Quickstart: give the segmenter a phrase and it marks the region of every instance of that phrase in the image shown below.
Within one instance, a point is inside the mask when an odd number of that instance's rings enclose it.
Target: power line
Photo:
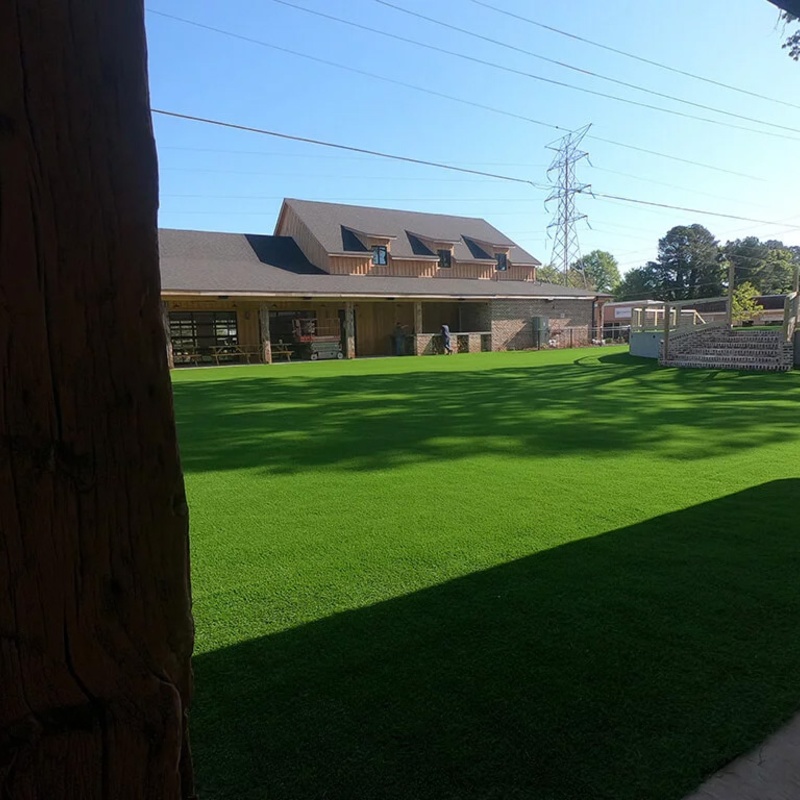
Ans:
[[[653,207],[674,210],[691,213],[707,215],[736,220],[756,223],[766,225],[775,225],[779,226],[783,223],[755,219],[741,216],[684,207],[661,203],[614,195],[592,192],[593,197],[603,199],[614,200],[622,202]],[[800,231],[800,225],[796,228]]]
[[[793,108],[800,110],[800,106],[792,103],[738,87],[690,72],[653,60],[598,42],[540,22],[498,7],[483,0],[471,0],[476,4],[507,16],[555,33],[646,64],[745,95],[776,104]]]
[[[434,167],[459,172],[493,178],[527,185],[536,188],[548,188],[527,179],[487,172],[416,158],[385,153],[368,149],[334,143],[247,126],[159,109],[151,109],[152,113],[168,117],[207,124],[225,128],[261,134],[283,139],[322,146],[410,163]]]
[[[677,156],[665,156],[665,154],[645,148],[628,144],[624,144],[617,141],[597,136],[592,134],[586,137],[595,141],[599,141],[608,144],[624,147],[631,150],[655,156],[661,157],[695,166],[700,166],[717,171],[751,179],[757,181],[766,182],[766,179],[717,167],[710,166],[703,163]]]
[[[379,4],[409,15],[490,43],[572,71],[651,95],[734,118],[800,134],[800,129],[762,120],[689,100],[615,78],[556,59],[550,58],[529,50],[481,34],[425,15],[384,0],[373,0]]]
[[[283,173],[267,171],[237,170],[175,167],[161,167],[160,172],[172,171],[177,172],[238,175],[249,175],[279,177],[290,177],[296,179],[315,179],[381,181],[425,182],[448,183],[488,184],[495,183],[497,179],[481,178],[452,178],[408,176],[370,175],[351,175],[310,173],[306,174],[292,173]]]
[[[195,152],[208,152],[247,155],[253,155],[303,158],[308,159],[340,160],[367,163],[371,159],[357,156],[339,156],[303,153],[287,153],[280,151],[248,150],[221,148],[168,145],[159,145],[159,150],[173,150]],[[545,169],[548,164],[532,164],[528,162],[487,162],[483,161],[477,162],[468,161],[463,164],[486,166],[514,166]],[[294,175],[297,173],[288,173],[285,175]],[[277,174],[272,172],[263,174]],[[393,175],[390,179],[397,179]],[[407,178],[411,181],[416,178]]]
[[[253,44],[329,66],[403,87],[470,106],[556,130],[568,130],[560,126],[538,120],[519,114],[450,95],[427,88],[336,62],[306,53],[270,43],[170,14],[148,8],[148,12],[156,15]],[[297,6],[292,7],[327,17],[327,15]],[[340,20],[346,24],[351,24],[344,20]]]
[[[732,198],[701,191],[688,187],[651,179],[648,177],[606,168],[590,164],[590,167],[598,171],[620,176],[654,185],[670,188],[696,195],[729,202]],[[746,204],[755,208],[768,208],[759,204],[753,204],[748,201]]]
[[[427,160],[397,155],[279,132],[160,109],[151,109],[152,113],[172,118],[263,135],[320,146],[372,155],[378,157],[423,165],[441,169],[478,175],[526,185],[538,189],[551,188],[523,178],[486,172]],[[593,197],[610,200],[708,215],[756,223],[760,225],[781,225],[784,223],[760,220],[746,217],[696,209],[613,195],[598,193],[593,193]],[[800,231],[800,226],[793,227]]]
[[[799,142],[800,138],[772,132],[759,130],[735,124],[649,104],[574,85],[489,61],[473,56],[422,42],[348,20],[316,10],[297,5],[287,0],[273,0],[273,2],[316,16],[334,21],[397,41],[401,41],[426,50],[432,50],[495,69],[546,83],[559,86],[595,96],[684,118],[733,129]]]
[[[195,27],[292,55],[343,70],[459,103],[555,130],[567,132],[567,128],[552,123],[548,123],[502,109],[482,104],[363,70],[255,39],[212,26],[152,9],[146,9],[150,13]],[[745,173],[677,156],[591,135],[593,140],[677,162],[726,174],[764,182],[765,179]],[[299,7],[295,7],[301,10],[307,10],[311,13],[320,13]]]
[[[489,198],[459,197],[432,198],[408,197],[356,197],[328,197],[316,198],[321,202],[430,202],[449,202],[453,203],[468,202],[474,202],[489,203],[493,202],[518,203],[541,202],[535,198]],[[200,194],[178,194],[166,193],[160,195],[161,197],[182,198],[187,198],[265,200],[269,201],[284,200],[284,195],[269,196],[251,195],[222,195]]]

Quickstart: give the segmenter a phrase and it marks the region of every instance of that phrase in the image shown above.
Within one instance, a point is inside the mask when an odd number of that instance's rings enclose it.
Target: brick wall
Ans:
[[[414,351],[417,356],[426,355],[431,355],[436,354],[439,350],[436,345],[437,335],[435,334],[416,334],[414,337]]]
[[[491,324],[490,303],[464,303],[461,307],[461,329],[467,332],[489,332],[491,329]]]
[[[549,301],[543,300],[505,300],[493,301],[490,305],[490,313],[493,350],[516,350],[534,347],[533,317],[544,317],[547,321],[547,340],[553,338],[560,346],[578,346],[591,343],[592,312],[593,300],[570,299]],[[560,333],[568,328],[573,328],[572,332],[568,339],[566,332]]]

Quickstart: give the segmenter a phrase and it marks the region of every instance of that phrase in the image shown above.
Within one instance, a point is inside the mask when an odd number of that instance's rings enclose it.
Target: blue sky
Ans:
[[[468,0],[390,0],[395,4],[530,51],[654,90],[792,129],[798,133],[725,117],[583,75],[412,17],[371,0],[289,0],[295,4],[357,22],[362,25],[588,89],[719,120],[723,126],[682,118],[549,84],[360,30],[267,0],[148,0],[148,10],[165,12],[271,44],[569,129],[592,123],[589,134],[754,176],[742,177],[653,156],[586,138],[591,164],[582,162],[578,176],[596,191],[781,223],[770,226],[583,197],[579,205],[593,227],[580,226],[581,251],[602,248],[616,254],[624,271],[654,257],[659,237],[674,225],[701,222],[722,240],[753,234],[800,245],[800,210],[797,199],[800,129],[800,68],[782,50],[776,8],[764,0],[623,0],[602,4],[592,0],[550,3],[527,0],[487,0],[495,6],[627,51],[782,101],[768,102],[658,69],[515,20]],[[322,64],[148,13],[147,20],[152,107],[520,177],[542,184],[558,131]],[[283,196],[484,217],[546,262],[551,256],[543,189],[418,166],[155,116],[161,179],[161,225],[165,227],[272,233]],[[727,122],[758,129],[757,134],[730,128]]]

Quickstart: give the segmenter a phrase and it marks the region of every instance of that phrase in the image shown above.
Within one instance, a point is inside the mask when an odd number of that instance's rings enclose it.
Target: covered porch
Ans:
[[[202,296],[176,293],[163,296],[163,316],[170,367],[304,360],[355,358],[359,356],[426,355],[444,352],[440,328],[448,324],[456,352],[476,352],[492,349],[489,301],[457,301],[342,298],[332,299],[263,297]]]

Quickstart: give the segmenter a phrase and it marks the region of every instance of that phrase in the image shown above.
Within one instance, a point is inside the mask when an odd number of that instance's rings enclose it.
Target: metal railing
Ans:
[[[579,347],[600,346],[619,344],[626,344],[630,341],[631,326],[622,326],[613,328],[605,327],[599,327],[576,326],[545,330],[533,329],[533,346],[535,350],[554,349],[567,349]]]

